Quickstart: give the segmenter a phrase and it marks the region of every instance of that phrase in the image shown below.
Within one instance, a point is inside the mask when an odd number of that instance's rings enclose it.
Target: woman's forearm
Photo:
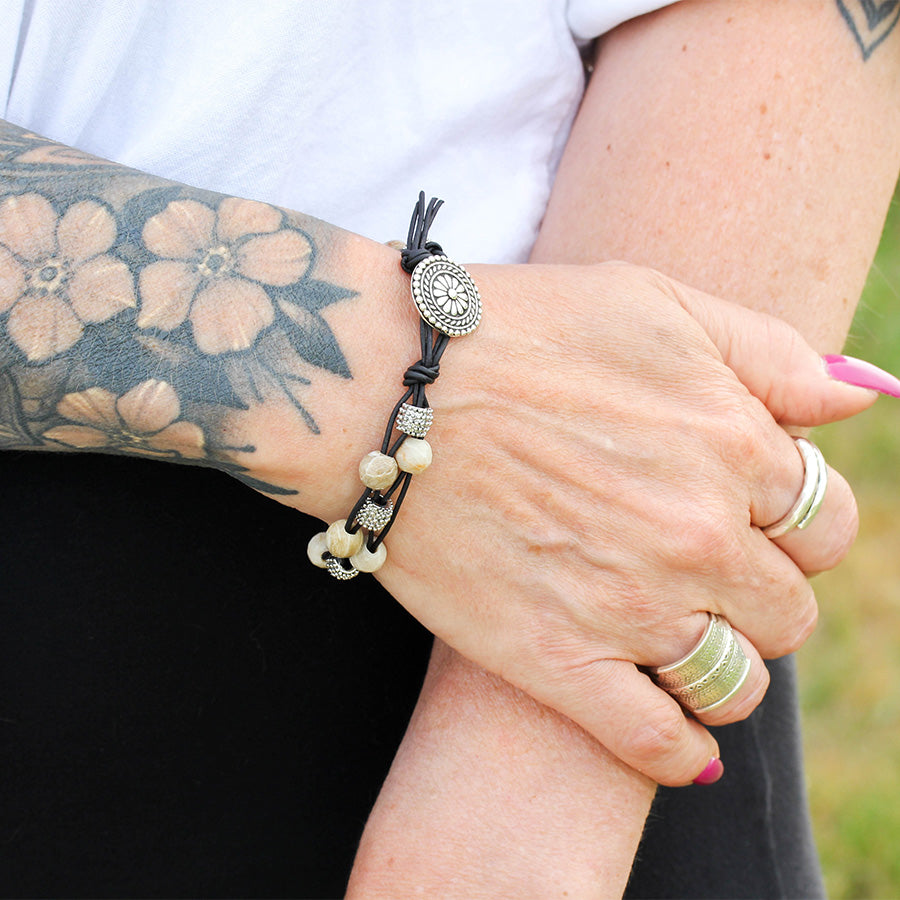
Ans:
[[[364,416],[347,416],[347,409],[371,407],[393,394],[396,375],[415,353],[415,319],[404,298],[404,282],[392,251],[317,220],[264,203],[221,195],[147,175],[40,138],[14,125],[0,124],[0,369],[6,384],[2,447],[20,449],[104,451],[217,467],[310,513],[332,516],[353,500],[354,484],[339,471],[349,446],[376,442],[381,423]],[[370,343],[379,344],[382,361],[374,360]]]
[[[364,834],[347,897],[396,899],[417,896],[492,900],[497,897],[542,898],[608,898],[622,894],[653,793],[653,782],[626,766],[576,725],[437,642],[418,706]]]

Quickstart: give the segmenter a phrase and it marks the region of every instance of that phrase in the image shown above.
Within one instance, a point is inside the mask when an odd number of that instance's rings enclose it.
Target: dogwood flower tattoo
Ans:
[[[0,205],[0,313],[8,312],[6,328],[9,336],[31,362],[40,362],[71,348],[82,336],[85,325],[102,322],[135,305],[133,278],[126,264],[107,253],[114,242],[117,232],[116,219],[104,205],[91,200],[77,202],[59,216],[49,200],[36,192],[6,198]]]
[[[300,281],[308,271],[313,253],[309,238],[299,231],[285,227],[283,214],[267,204],[227,197],[215,211],[193,200],[175,200],[145,223],[142,235],[144,246],[160,259],[141,270],[138,327],[171,331],[189,318],[195,343],[203,353],[214,354],[245,350],[253,345],[259,333],[274,322],[274,306],[265,288],[284,287]]]
[[[57,413],[70,423],[53,427],[43,432],[43,438],[77,449],[94,449],[130,451],[152,456],[199,459],[205,455],[205,435],[196,423],[180,420],[180,401],[173,388],[166,382],[148,379],[119,397],[102,388],[90,388],[84,391],[65,395],[57,406]]]

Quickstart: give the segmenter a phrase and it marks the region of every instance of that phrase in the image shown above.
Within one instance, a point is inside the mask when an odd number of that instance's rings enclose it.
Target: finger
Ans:
[[[742,455],[735,453],[731,459],[739,470],[743,460],[744,470],[743,475],[747,479],[750,491],[750,515],[752,523],[762,528],[779,521],[794,505],[803,490],[808,471],[804,459],[794,439],[764,414],[757,418],[757,428],[753,436],[758,444]],[[815,467],[810,474],[815,475]]]
[[[818,609],[813,589],[806,576],[788,555],[771,540],[765,537],[758,528],[748,529],[748,563],[746,581],[741,584],[740,591],[723,591],[710,604],[711,610],[724,616],[735,630],[743,634],[763,658],[777,658],[797,651],[815,630],[818,618]]]
[[[750,492],[750,522],[764,530],[778,523],[804,499],[811,499],[809,491],[814,491],[821,480],[817,475],[824,463],[820,452],[806,440],[792,438],[763,411],[761,416],[756,416],[756,428],[752,433],[753,447],[734,450],[731,455],[736,477],[744,477]],[[847,525],[855,521],[855,503],[841,487],[832,494],[828,489],[829,479],[827,473],[821,483],[826,490],[820,509],[807,524],[812,524],[827,503],[830,511]]]
[[[631,663],[619,660],[601,659],[584,665],[576,672],[569,671],[552,696],[541,690],[527,689],[533,696],[576,721],[625,763],[661,784],[676,786],[689,784],[705,770],[712,759],[719,756],[718,745],[710,733],[698,722],[687,718],[680,706]]]
[[[804,480],[804,461],[792,440],[754,400],[759,413],[753,429],[727,428],[721,439],[732,444],[723,448],[723,457],[733,469],[729,506],[715,511],[715,516],[689,506],[681,514],[680,528],[669,537],[669,546],[681,558],[692,561],[709,560],[709,566],[691,571],[705,576],[699,580],[694,577],[688,586],[690,594],[683,597],[685,586],[678,585],[678,596],[695,610],[720,613],[750,640],[764,658],[774,658],[796,651],[810,636],[817,620],[815,597],[805,573],[783,549],[763,535],[760,527],[777,521],[795,504]],[[626,656],[642,664],[661,665],[659,658],[647,661],[640,655],[647,645]],[[687,646],[676,648],[687,652],[703,630],[699,625],[696,635],[687,635]],[[668,636],[671,641],[682,640],[686,635],[673,633]],[[838,497],[829,501],[839,508],[843,501]],[[740,511],[732,501],[735,497],[743,509],[741,522]]]
[[[763,402],[777,422],[787,425],[813,426],[849,417],[869,407],[877,398],[878,383],[873,382],[864,387],[849,384],[830,376],[826,362],[795,329],[782,320],[711,296],[672,281],[676,298],[705,330],[722,355],[725,362],[753,395]],[[837,377],[843,377],[836,367]]]
[[[827,488],[822,506],[808,525],[802,530],[796,528],[781,537],[773,539],[773,543],[783,550],[804,573],[811,574],[833,568],[846,556],[857,534],[859,522],[856,502],[850,486],[840,474],[829,467]]]
[[[748,675],[738,691],[723,704],[705,712],[694,712],[693,715],[700,721],[707,725],[718,726],[743,720],[752,713],[763,699],[769,684],[769,673],[761,656],[749,639],[737,630],[732,630],[750,664]]]
[[[721,725],[742,720],[754,710],[765,694],[769,681],[768,671],[757,650],[749,640],[722,617],[707,615],[703,632],[687,653],[675,660],[649,670],[650,677],[658,687],[668,693],[698,720],[710,725]]]

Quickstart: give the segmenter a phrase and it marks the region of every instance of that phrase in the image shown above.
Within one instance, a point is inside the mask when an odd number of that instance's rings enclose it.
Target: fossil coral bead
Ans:
[[[346,531],[346,519],[341,519],[331,524],[327,530],[326,535],[328,550],[334,557],[349,558],[360,550],[364,542],[364,534],[360,529],[352,534]]]
[[[310,560],[315,566],[322,568],[326,568],[326,562],[322,557],[328,550],[327,538],[325,532],[320,532],[312,537],[309,542],[307,548],[307,553]]]
[[[381,542],[373,553],[365,546],[357,553],[350,558],[350,562],[353,567],[359,571],[367,573],[371,573],[376,571],[382,567],[386,559],[387,553],[385,545]]]
[[[429,443],[425,439],[407,438],[397,450],[395,456],[398,466],[402,471],[416,475],[421,473],[432,463],[432,451]]]
[[[365,486],[371,489],[381,491],[385,490],[393,484],[399,473],[399,469],[395,459],[378,451],[372,451],[365,456],[360,463],[359,468],[360,479]]]

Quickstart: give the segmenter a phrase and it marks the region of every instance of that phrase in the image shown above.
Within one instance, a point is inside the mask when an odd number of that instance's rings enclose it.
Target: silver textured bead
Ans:
[[[393,502],[389,500],[382,505],[369,497],[356,516],[356,522],[370,531],[378,532],[389,523],[393,514]]]
[[[419,438],[425,438],[434,420],[434,412],[432,408],[423,408],[404,403],[397,414],[395,425],[398,431],[412,437]]]
[[[349,580],[355,578],[359,571],[351,567],[349,568],[345,567],[345,561],[336,557],[331,557],[326,560],[325,567],[332,576],[339,580]]]

